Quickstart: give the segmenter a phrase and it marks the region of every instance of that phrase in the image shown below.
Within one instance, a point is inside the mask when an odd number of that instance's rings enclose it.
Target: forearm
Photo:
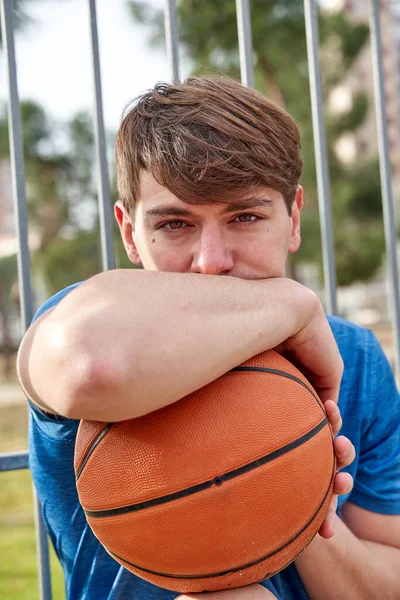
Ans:
[[[101,274],[92,278],[67,295],[48,317],[42,327],[23,342],[29,346],[30,364],[29,385],[37,397],[56,412],[74,418],[112,421],[136,417],[169,404],[212,381],[236,365],[265,349],[274,347],[292,334],[301,311],[301,298],[292,297],[295,284],[289,280],[245,281],[233,278],[126,270],[120,270]]]
[[[327,540],[317,536],[296,561],[296,567],[310,597],[316,600],[372,600],[383,597],[387,600],[398,600],[400,596],[400,550],[396,548],[358,539],[338,517],[334,535],[331,539]]]
[[[259,584],[255,584],[231,590],[226,590],[217,592],[183,595],[179,596],[176,600],[251,600],[276,600],[276,596]]]

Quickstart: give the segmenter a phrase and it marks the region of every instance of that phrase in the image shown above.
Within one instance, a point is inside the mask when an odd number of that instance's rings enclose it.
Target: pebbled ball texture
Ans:
[[[331,499],[336,466],[331,429],[322,404],[308,381],[292,364],[275,352],[267,351],[245,362],[243,366],[268,370],[231,371],[210,384],[174,404],[137,419],[111,424],[83,421],[79,427],[75,452],[78,494],[89,524],[95,535],[114,558],[130,571],[159,586],[182,593],[220,590],[247,585],[268,578],[291,563],[315,536],[326,515]]]

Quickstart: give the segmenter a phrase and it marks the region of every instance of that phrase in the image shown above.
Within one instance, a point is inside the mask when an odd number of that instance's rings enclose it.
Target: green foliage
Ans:
[[[42,107],[30,101],[21,103],[21,117],[22,121],[29,227],[39,235],[38,250],[32,254],[33,281],[37,275],[48,285],[48,293],[52,294],[75,282],[83,280],[101,271],[100,238],[96,214],[97,208],[97,193],[94,178],[94,137],[92,119],[86,112],[77,113],[63,128],[65,135],[64,152],[58,152],[54,140],[55,129]],[[0,274],[2,283],[9,290],[16,279],[16,257],[8,257],[0,261]],[[0,119],[0,155],[8,159],[8,130],[6,112],[4,107]],[[117,266],[132,267],[126,255],[114,224]],[[112,202],[116,199],[115,181],[112,187]]]
[[[357,281],[367,281],[380,268],[385,248],[379,170],[379,163],[375,160],[351,169],[337,168],[342,178],[332,182],[332,206],[334,226],[334,244],[337,281],[339,286],[346,286]],[[322,253],[319,216],[317,208],[303,212],[302,219],[302,244],[298,253],[292,256],[292,261],[296,264],[304,262],[315,262],[319,265],[322,279]]]
[[[24,153],[28,158],[40,156],[40,144],[49,140],[50,134],[50,125],[44,111],[39,105],[32,101],[25,101],[21,103],[21,118],[23,125],[22,132]],[[1,110],[0,131],[0,156],[8,156],[9,152],[9,140],[8,129],[7,110],[4,104]]]
[[[102,270],[99,256],[100,242],[96,220],[96,188],[94,180],[94,141],[92,121],[88,113],[78,113],[64,128],[66,141],[62,152],[57,151],[55,140],[55,129],[42,107],[33,102],[28,101],[21,104],[21,114],[23,137],[29,229],[35,232],[39,239],[38,250],[32,253],[33,283],[37,275],[47,283],[49,295],[74,282],[85,279]],[[15,256],[0,260],[0,275],[3,293],[0,309],[4,312],[9,304],[9,292],[17,276]],[[0,156],[8,159],[8,128],[5,107],[0,116]],[[81,217],[89,213],[85,220]]]
[[[69,229],[69,235],[82,227],[82,212],[93,212],[96,200],[95,184],[93,174],[94,152],[94,143],[91,119],[86,113],[79,113],[64,128],[66,136],[66,143],[62,152],[57,149],[55,141],[55,128],[48,118],[43,108],[33,101],[21,102],[21,113],[29,223],[29,227],[34,230],[39,237],[39,250],[41,254],[60,236],[65,228]],[[0,114],[0,157],[8,158],[9,154],[7,114],[4,106]],[[94,226],[93,217],[89,228]],[[57,133],[63,128],[58,126]]]
[[[338,285],[349,285],[355,281],[366,281],[380,268],[385,249],[385,245],[378,160],[373,160],[347,172],[347,192],[343,185],[341,189],[343,195],[341,203],[336,215],[335,243],[337,274]]]
[[[33,509],[32,482],[29,470],[17,471],[0,473],[0,554],[2,558],[0,562],[0,598],[6,600],[39,600],[39,590]],[[27,445],[27,424],[28,412],[25,401],[0,407],[0,452],[8,452],[26,449]],[[65,599],[65,588],[62,570],[54,551],[50,544],[50,562],[53,598],[59,600]]]
[[[91,231],[79,231],[70,239],[57,238],[43,253],[35,253],[33,267],[39,270],[44,276],[49,294],[51,295],[74,283],[85,280],[98,273],[102,270],[100,236],[97,226]],[[119,233],[115,230],[114,244],[117,268],[134,268],[129,260],[124,249]]]
[[[62,193],[60,186],[62,181],[70,171],[70,158],[64,154],[57,153],[54,147],[52,125],[44,111],[37,103],[29,101],[21,102],[21,114],[26,183],[26,192],[28,204],[28,214],[30,218],[30,226],[34,227],[41,237],[39,245],[42,250],[57,236],[60,229],[69,218],[69,205],[68,198]],[[6,110],[4,106],[0,114],[0,157],[7,159],[9,155],[8,136],[8,127]]]
[[[352,132],[358,129],[364,122],[367,116],[368,110],[368,98],[365,92],[362,91],[353,97],[353,104],[349,111],[343,115],[337,116],[328,116],[327,121],[328,138],[331,140],[335,140],[345,133]]]
[[[15,254],[7,256],[0,258],[0,279],[2,290],[6,297],[10,295],[11,288],[16,278],[17,274],[17,256]]]
[[[333,83],[337,83],[342,80],[358,57],[361,48],[363,48],[369,37],[369,29],[367,25],[363,23],[357,23],[349,20],[343,11],[337,11],[325,16],[319,20],[320,38],[323,43],[328,39],[335,40],[339,50],[338,55],[341,60],[341,71],[338,72],[336,82],[333,79]]]
[[[385,247],[384,233],[382,225],[378,222],[373,221],[369,222],[354,221],[349,219],[341,224],[337,229],[335,235],[336,270],[338,285],[346,286],[356,281],[364,281],[370,278],[372,272],[376,272],[381,264],[381,260]]]
[[[45,252],[36,254],[34,260],[33,266],[41,270],[45,278],[47,285],[49,294],[51,295],[72,284],[86,279],[101,271],[100,252],[100,242],[97,230],[87,232],[81,232],[70,239],[59,238],[46,248]]]
[[[69,155],[71,174],[75,182],[79,183],[79,188],[81,192],[90,193],[93,197],[94,193],[92,175],[92,168],[95,160],[94,151],[94,139],[93,122],[91,116],[86,112],[79,112],[74,117],[67,125],[66,130],[67,135],[70,142],[70,151]]]
[[[363,224],[366,220],[382,221],[382,214],[381,191],[378,160],[373,160],[361,165],[356,169],[354,169],[349,173],[348,177],[353,187],[352,194],[349,196],[347,205],[349,213],[355,218]]]
[[[24,126],[22,131],[24,152],[30,157],[36,156],[39,157],[42,153],[40,150],[40,145],[45,142],[49,141],[51,134],[51,127],[44,109],[34,102],[32,101],[26,101],[21,103],[21,119]]]

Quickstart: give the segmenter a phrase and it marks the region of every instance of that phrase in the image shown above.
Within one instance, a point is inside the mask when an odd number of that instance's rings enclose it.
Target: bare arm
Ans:
[[[192,594],[182,595],[177,598],[177,600],[273,600],[277,597],[268,590],[260,585],[255,584],[248,586],[231,590],[210,593]]]
[[[113,421],[134,418],[174,402],[212,381],[238,364],[262,351],[276,346],[287,340],[286,345],[312,372],[313,383],[326,398],[337,398],[342,370],[342,362],[321,305],[313,292],[288,279],[249,281],[226,277],[192,274],[159,273],[148,271],[116,270],[97,275],[69,293],[56,307],[38,320],[28,331],[20,348],[17,367],[21,384],[29,397],[43,407],[71,418]]]
[[[373,513],[348,502],[343,507],[344,523],[336,516],[335,536],[327,541],[317,536],[296,561],[296,567],[309,595],[315,600],[334,600],[351,598],[353,600],[373,600],[382,597],[388,600],[397,600],[400,596],[400,516]]]

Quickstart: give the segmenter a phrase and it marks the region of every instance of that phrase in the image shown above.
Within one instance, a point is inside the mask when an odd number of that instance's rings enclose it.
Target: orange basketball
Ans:
[[[247,585],[270,577],[291,563],[314,537],[325,518],[331,499],[336,468],[331,429],[321,402],[308,381],[295,367],[277,353],[268,351],[253,358],[201,389],[178,402],[140,418],[113,424],[85,421],[80,424],[76,443],[75,466],[78,494],[90,527],[111,556],[131,572],[159,586],[178,592],[199,592],[225,589]]]

